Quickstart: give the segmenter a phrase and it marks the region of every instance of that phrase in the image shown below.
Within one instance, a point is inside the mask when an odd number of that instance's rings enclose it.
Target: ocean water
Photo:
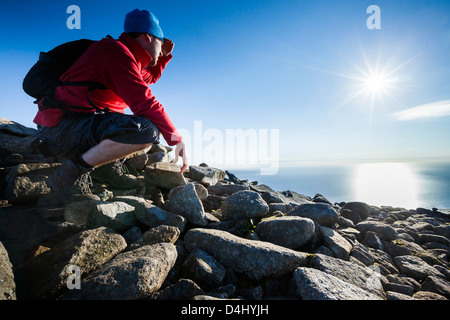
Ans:
[[[229,171],[242,180],[256,181],[260,184],[265,184],[277,191],[291,190],[312,197],[319,192],[333,203],[337,202],[362,201],[372,205],[401,207],[408,209],[414,209],[419,207],[426,208],[450,209],[450,162],[380,162],[378,163],[353,163],[337,164],[281,166],[276,175],[261,175],[259,169],[238,169]]]

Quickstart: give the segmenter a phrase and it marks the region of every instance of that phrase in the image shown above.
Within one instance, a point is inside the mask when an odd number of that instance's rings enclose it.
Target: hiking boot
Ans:
[[[69,202],[71,197],[73,193],[73,188],[77,181],[80,186],[82,193],[90,193],[89,185],[93,185],[90,179],[89,173],[93,171],[93,168],[84,168],[77,164],[72,160],[68,159],[63,162],[60,167],[58,167],[48,179],[47,182],[52,191],[56,192],[63,203],[66,204]]]

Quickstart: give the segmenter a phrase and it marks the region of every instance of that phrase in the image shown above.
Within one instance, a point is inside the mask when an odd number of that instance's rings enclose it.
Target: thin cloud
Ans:
[[[396,119],[401,121],[416,120],[421,119],[438,118],[448,116],[450,116],[450,100],[442,100],[444,101],[439,101],[418,106],[398,112],[393,114]]]

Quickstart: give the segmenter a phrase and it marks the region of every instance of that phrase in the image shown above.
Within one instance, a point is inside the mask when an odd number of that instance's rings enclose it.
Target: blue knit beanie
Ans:
[[[162,30],[159,25],[159,21],[155,15],[150,12],[146,10],[140,10],[136,9],[126,14],[124,25],[124,32],[127,33],[135,32],[142,33],[146,33],[156,37],[163,41],[164,41],[164,35]]]

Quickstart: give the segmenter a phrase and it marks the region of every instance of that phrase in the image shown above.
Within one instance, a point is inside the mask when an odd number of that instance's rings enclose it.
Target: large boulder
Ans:
[[[262,241],[249,240],[231,234],[227,232],[213,229],[204,229],[196,228],[188,231],[184,238],[185,247],[191,252],[197,249],[201,249],[211,255],[223,265],[239,273],[244,273],[251,279],[260,279],[264,277],[279,276],[292,272],[298,267],[306,265],[307,261],[307,254]]]
[[[320,270],[325,273],[329,274],[357,287],[378,297],[384,299],[385,297],[385,293],[383,287],[383,282],[385,282],[382,275],[374,270],[374,269],[350,262],[320,254],[315,254],[311,259],[309,263],[310,267]]]
[[[183,216],[169,212],[157,206],[150,204],[145,210],[135,211],[135,216],[138,221],[151,228],[156,227],[160,225],[167,225],[177,227],[180,231],[182,233],[186,227],[187,221]]]
[[[111,259],[126,248],[126,241],[121,235],[109,228],[101,227],[100,228],[92,229],[81,232],[57,244],[49,250],[42,253],[31,260],[27,265],[25,269],[26,283],[27,290],[26,295],[28,299],[43,299],[54,298],[66,289],[70,273],[68,269],[72,266],[79,268],[81,277],[96,269]]]
[[[308,218],[318,222],[321,226],[332,227],[337,222],[339,215],[333,207],[328,204],[324,203],[306,203],[299,206],[295,209],[288,213],[289,216],[298,216]]]
[[[425,280],[429,276],[434,276],[444,278],[444,276],[436,269],[428,264],[418,256],[410,255],[403,256],[398,256],[394,258],[394,262],[401,272],[402,273],[417,280],[417,281],[421,281]]]
[[[77,300],[134,300],[147,298],[159,289],[165,280],[177,257],[177,252],[173,244],[169,243],[159,243],[161,244],[147,245],[118,255],[105,264],[99,269],[93,272],[87,277],[81,281],[81,289],[69,291],[63,298]]]
[[[207,187],[215,184],[220,181],[221,181],[225,178],[226,174],[225,172],[219,169],[206,166],[194,166],[190,165],[187,175],[193,180],[198,182]]]
[[[180,171],[180,167],[174,163],[160,162],[156,162],[146,166],[144,170],[144,180],[147,185],[165,189],[171,189],[180,186],[186,185],[187,182],[183,175]]]
[[[170,191],[169,196],[169,200],[166,207],[169,212],[180,215],[184,217],[190,222],[196,225],[201,226],[206,226],[207,222],[206,214],[204,210],[203,205],[197,194],[196,189],[194,184],[190,183],[186,185],[174,188]]]
[[[81,226],[85,226],[89,228],[95,228],[103,226],[108,227],[118,232],[123,232],[136,225],[135,212],[135,207],[121,201],[113,201],[84,200],[73,202],[67,205],[65,209],[65,217],[66,221],[74,223]]]
[[[326,245],[333,253],[337,258],[343,259],[347,259],[352,249],[352,245],[342,236],[338,232],[333,229],[327,227],[321,226],[320,228],[320,232],[323,238]]]
[[[260,217],[264,217],[269,211],[269,207],[258,192],[248,190],[244,190],[235,193],[225,199],[221,207],[221,211],[222,215],[225,220],[231,220],[248,219]]]
[[[349,202],[344,205],[341,209],[342,210],[350,210],[355,213],[363,220],[367,219],[370,215],[371,211],[371,207],[367,204],[363,202],[353,201],[355,202]]]
[[[294,271],[294,278],[297,288],[297,294],[304,300],[382,300],[381,298],[366,291],[358,287],[340,279],[331,274],[326,273],[316,269],[301,267]]]
[[[366,233],[366,232],[370,231],[374,232],[378,235],[381,240],[389,241],[394,240],[398,238],[398,235],[394,228],[387,224],[379,221],[373,221],[367,220],[359,223],[355,225],[356,229],[361,232],[361,235],[363,239]]]
[[[314,236],[315,228],[314,222],[311,219],[294,216],[284,216],[282,217],[278,217],[265,219],[256,225],[255,231],[261,240],[270,242],[288,248],[294,249],[304,245]]]
[[[21,154],[31,153],[35,152],[39,144],[39,140],[38,131],[35,129],[26,127],[20,124],[5,118],[0,118],[0,154],[9,153],[23,153]]]

